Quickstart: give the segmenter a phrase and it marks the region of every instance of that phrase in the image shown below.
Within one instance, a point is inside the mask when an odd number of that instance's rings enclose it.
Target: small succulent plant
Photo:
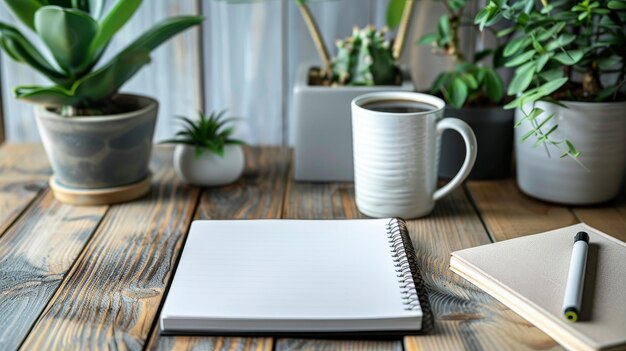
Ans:
[[[189,118],[183,116],[179,117],[185,126],[184,129],[178,132],[175,139],[166,140],[164,143],[170,143],[183,144],[195,147],[196,158],[201,156],[204,151],[208,151],[220,156],[224,157],[224,149],[226,145],[232,145],[234,144],[241,145],[245,143],[241,140],[230,138],[235,131],[234,127],[228,127],[227,125],[235,120],[234,118],[224,118],[226,110],[218,113],[213,112],[209,115],[199,112],[199,119],[195,121]]]
[[[362,29],[355,27],[352,36],[345,39],[337,41],[338,52],[335,58],[332,62],[332,79],[334,84],[345,85],[392,85],[398,83],[399,71],[396,61],[393,56],[389,41],[385,39],[385,30],[378,30],[373,26],[368,26]]]

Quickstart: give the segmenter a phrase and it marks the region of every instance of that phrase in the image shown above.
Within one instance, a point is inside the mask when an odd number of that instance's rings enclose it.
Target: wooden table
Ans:
[[[159,335],[157,318],[192,219],[299,218],[362,218],[355,206],[352,183],[297,183],[292,180],[289,149],[272,147],[247,149],[247,171],[238,183],[223,188],[203,189],[186,186],[177,179],[172,168],[170,148],[156,147],[152,167],[155,177],[151,195],[138,201],[114,206],[74,207],[56,202],[46,184],[50,170],[41,145],[8,145],[0,146],[0,350],[26,349],[43,350],[71,349],[244,350],[458,350],[561,349],[553,340],[488,295],[447,270],[451,251],[543,231],[583,221],[626,241],[626,203],[624,198],[602,207],[569,208],[536,201],[521,194],[512,180],[470,182],[440,202],[429,217],[408,222],[411,236],[416,247],[436,318],[436,329],[431,335],[407,337],[393,341],[354,341],[221,337],[164,337]]]

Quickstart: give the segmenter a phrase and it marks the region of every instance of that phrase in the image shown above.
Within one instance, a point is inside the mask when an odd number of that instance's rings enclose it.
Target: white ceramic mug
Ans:
[[[356,202],[358,208],[362,213],[371,217],[391,217],[414,218],[430,214],[436,201],[445,196],[462,183],[470,173],[477,155],[477,143],[474,133],[466,123],[456,118],[443,118],[444,101],[431,95],[409,92],[380,92],[362,95],[351,101],[354,156]],[[436,189],[438,163],[441,135],[445,129],[455,130],[463,137],[466,147],[465,161],[456,176],[442,188]],[[363,108],[366,104],[386,100],[397,100],[417,102],[427,107],[424,112],[381,112]]]

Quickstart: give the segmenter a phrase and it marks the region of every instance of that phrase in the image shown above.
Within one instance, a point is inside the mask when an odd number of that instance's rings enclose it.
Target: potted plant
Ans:
[[[504,108],[516,109],[516,137],[522,141],[516,148],[517,181],[521,191],[540,199],[568,204],[592,204],[610,200],[618,194],[624,176],[626,121],[623,114],[626,109],[625,85],[626,81],[626,0],[599,0],[540,2],[526,0],[511,2],[493,0],[477,14],[475,21],[482,27],[491,26],[503,19],[514,22],[515,38],[504,47],[505,67],[515,67],[515,74],[507,92],[517,98]]]
[[[184,181],[191,184],[202,186],[217,186],[229,184],[237,180],[242,174],[245,163],[244,154],[241,146],[243,142],[231,137],[235,130],[227,125],[234,120],[224,118],[225,111],[217,114],[212,112],[209,116],[200,112],[198,122],[185,117],[180,117],[185,125],[184,129],[176,134],[177,138],[165,142],[178,144],[174,152],[174,168],[178,176]]]
[[[295,168],[294,176],[296,180],[311,181],[350,181],[354,178],[350,104],[351,100],[360,95],[371,92],[384,91],[414,91],[414,86],[407,72],[400,69],[398,61],[403,49],[406,35],[410,22],[413,0],[409,0],[402,4],[407,15],[402,17],[396,38],[393,44],[385,39],[385,30],[377,30],[371,26],[361,29],[355,28],[351,37],[337,41],[337,53],[334,59],[330,56],[315,22],[305,1],[296,0],[318,51],[322,64],[319,68],[305,63],[299,67],[293,90],[293,113],[295,144],[294,164]]]
[[[44,146],[54,173],[51,184],[56,196],[64,201],[95,204],[124,201],[141,196],[149,189],[149,184],[140,191],[129,191],[128,187],[134,184],[145,184],[149,176],[148,166],[158,105],[157,101],[147,97],[117,93],[120,87],[150,60],[150,52],[174,35],[201,22],[204,18],[195,16],[184,16],[167,19],[151,28],[106,63],[98,65],[109,42],[131,17],[141,4],[141,0],[118,0],[103,14],[104,0],[85,1],[5,0],[6,4],[20,21],[37,35],[49,52],[53,60],[49,60],[16,27],[0,22],[0,46],[8,56],[35,69],[53,82],[52,86],[17,86],[14,91],[17,98],[37,105],[36,112],[37,122]],[[80,201],[82,196],[100,196],[87,202]]]
[[[475,53],[471,59],[460,49],[460,31],[467,28],[472,34],[479,33],[478,28],[469,18],[473,18],[474,14],[468,13],[467,5],[471,2],[462,0],[442,1],[446,9],[446,13],[440,17],[436,31],[425,35],[417,43],[423,45],[432,45],[435,54],[448,57],[454,62],[454,70],[441,72],[434,81],[430,92],[441,97],[446,101],[446,115],[458,118],[469,124],[476,136],[479,145],[477,159],[468,179],[486,179],[507,177],[510,173],[513,141],[513,111],[502,109],[505,92],[503,80],[497,71],[502,65],[502,47],[497,39],[494,46]],[[443,132],[438,175],[442,178],[453,178],[460,169],[465,157],[465,146],[462,139],[455,133]],[[491,65],[487,62],[490,57]]]

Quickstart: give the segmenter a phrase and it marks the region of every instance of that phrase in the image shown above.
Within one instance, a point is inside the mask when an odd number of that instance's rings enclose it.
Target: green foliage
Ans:
[[[196,157],[199,157],[206,150],[222,157],[224,156],[224,147],[227,145],[240,144],[245,144],[241,141],[230,137],[235,131],[234,127],[229,127],[226,125],[236,120],[232,118],[224,118],[225,111],[218,113],[214,112],[207,116],[205,113],[199,113],[199,120],[194,121],[186,117],[179,117],[184,125],[184,129],[176,134],[176,138],[168,140],[163,143],[173,143],[189,145],[195,147]]]
[[[386,23],[389,28],[396,28],[400,24],[404,9],[406,0],[390,0],[386,12]]]
[[[513,95],[517,98],[505,107],[519,109],[525,114],[520,123],[531,123],[532,129],[526,138],[534,136],[537,144],[559,148],[563,155],[577,158],[580,154],[570,141],[556,139],[553,134],[559,125],[554,123],[546,132],[548,118],[539,122],[540,110],[534,104],[539,100],[616,101],[623,98],[623,92],[626,81],[626,0],[601,1],[597,0],[569,1],[565,0],[551,1],[543,0],[540,5],[531,0],[511,1],[492,0],[476,15],[475,22],[482,28],[487,28],[504,19],[515,23],[512,32],[516,36],[504,48],[505,67],[515,67],[515,75],[508,89],[508,95]],[[522,107],[531,105],[530,110]]]
[[[74,0],[70,1],[34,0],[4,0],[16,17],[37,34],[54,59],[51,63],[45,57],[18,29],[0,21],[0,47],[8,56],[17,61],[28,65],[51,80],[56,85],[50,86],[20,86],[15,88],[15,95],[20,99],[64,111],[72,111],[76,108],[100,109],[106,107],[111,96],[117,93],[121,86],[146,64],[150,62],[150,52],[173,36],[190,27],[200,23],[204,18],[197,16],[183,16],[168,19],[154,26],[116,55],[107,63],[95,68],[106,48],[115,35],[127,22],[141,4],[141,0],[117,0],[106,14],[102,15],[105,0]]]
[[[374,26],[368,26],[362,29],[354,27],[352,36],[345,39],[337,41],[337,46],[338,50],[337,55],[332,62],[332,77],[333,83],[343,85],[391,85],[396,84],[399,73],[397,63],[393,57],[389,42],[385,39],[383,31],[378,31]]]
[[[495,69],[502,66],[501,58],[502,48],[499,44],[496,48],[486,49],[475,54],[472,60],[468,60],[459,49],[459,30],[465,24],[461,22],[465,15],[466,6],[468,2],[464,0],[444,0],[444,4],[448,12],[439,18],[436,32],[426,34],[418,40],[417,45],[432,45],[437,53],[450,57],[456,62],[454,69],[440,73],[432,84],[431,93],[441,95],[448,104],[458,108],[477,103],[486,97],[494,104],[500,103],[504,96],[504,83]],[[492,57],[492,68],[484,64],[485,59]]]

